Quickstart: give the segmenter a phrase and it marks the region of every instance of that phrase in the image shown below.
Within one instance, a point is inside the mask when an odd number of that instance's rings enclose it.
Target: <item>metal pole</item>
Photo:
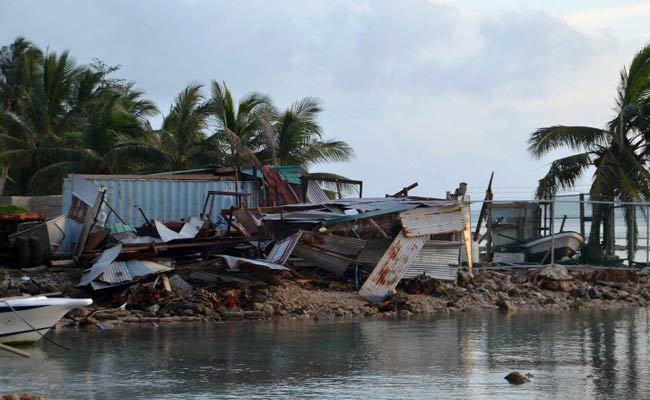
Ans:
[[[650,257],[648,257],[649,253],[648,254],[648,249],[650,246],[650,206],[646,206],[645,213],[645,265],[646,267],[650,267]]]
[[[555,261],[555,255],[554,257],[555,247],[554,226],[554,203],[553,201],[550,205],[550,218],[551,216],[550,223],[551,245],[551,265],[554,265]]]

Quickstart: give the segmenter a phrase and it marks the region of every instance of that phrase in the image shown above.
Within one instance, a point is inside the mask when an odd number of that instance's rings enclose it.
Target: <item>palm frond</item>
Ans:
[[[591,150],[594,146],[599,145],[606,144],[610,136],[610,132],[605,130],[591,127],[579,126],[567,126],[557,125],[551,127],[541,128],[534,132],[528,140],[528,151],[534,158],[540,158],[551,151],[563,148],[567,148],[578,151]]]

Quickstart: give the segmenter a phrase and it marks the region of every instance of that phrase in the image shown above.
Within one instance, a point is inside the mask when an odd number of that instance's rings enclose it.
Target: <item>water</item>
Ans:
[[[288,398],[315,399],[474,398],[478,399],[641,398],[650,391],[650,312],[644,308],[620,311],[502,314],[498,313],[464,314],[402,320],[376,320],[320,322],[295,320],[143,327],[134,326],[116,330],[65,330],[54,333],[51,338],[75,350],[68,354],[45,341],[30,349],[33,358],[25,360],[0,353],[0,392],[26,390],[45,395],[47,399],[263,399]],[[533,373],[532,382],[521,386],[511,386],[502,378],[511,370]]]

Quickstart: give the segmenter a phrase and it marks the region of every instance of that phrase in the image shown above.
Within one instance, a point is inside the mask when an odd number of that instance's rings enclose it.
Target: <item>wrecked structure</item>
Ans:
[[[459,191],[442,199],[407,196],[414,185],[386,198],[341,198],[340,184],[356,185],[361,196],[363,182],[335,178],[327,188],[336,187],[335,191],[324,191],[318,181],[299,167],[266,167],[258,170],[240,171],[225,168],[210,172],[198,171],[141,176],[72,175],[64,182],[63,203],[65,222],[65,238],[59,248],[64,253],[73,255],[76,263],[86,268],[79,286],[97,291],[122,290],[137,282],[155,279],[166,287],[174,285],[191,288],[175,271],[197,269],[195,276],[212,279],[219,274],[244,274],[258,281],[274,284],[288,277],[318,279],[328,277],[353,284],[365,300],[380,302],[393,292],[401,280],[423,276],[438,279],[455,280],[462,259],[471,269],[472,263],[469,199]]]

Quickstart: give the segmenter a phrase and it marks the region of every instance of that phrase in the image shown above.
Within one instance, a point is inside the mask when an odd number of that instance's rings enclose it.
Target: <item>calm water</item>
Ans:
[[[46,395],[46,399],[246,399],[250,398],[415,399],[443,398],[512,399],[648,398],[650,391],[650,311],[640,310],[550,314],[537,313],[508,315],[495,313],[403,320],[369,320],[352,322],[268,321],[246,323],[202,324],[187,326],[133,327],[117,330],[64,330],[51,336],[57,341],[75,349],[67,354],[45,341],[30,349],[34,358],[27,360],[0,354],[0,392],[27,390]],[[502,378],[512,370],[534,373],[532,382],[522,386],[511,386]]]

